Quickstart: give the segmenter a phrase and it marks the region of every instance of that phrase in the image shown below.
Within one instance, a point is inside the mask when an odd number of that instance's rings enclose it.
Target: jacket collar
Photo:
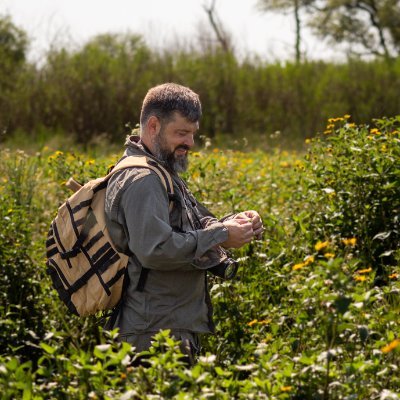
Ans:
[[[144,155],[154,160],[159,164],[168,170],[171,174],[176,175],[176,173],[169,170],[168,166],[165,162],[160,160],[154,156],[145,144],[141,141],[140,136],[136,135],[131,135],[126,138],[125,145],[126,148],[125,155]]]

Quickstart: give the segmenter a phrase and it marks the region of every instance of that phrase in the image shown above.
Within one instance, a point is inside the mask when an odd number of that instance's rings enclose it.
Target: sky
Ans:
[[[51,45],[67,44],[78,46],[97,34],[104,33],[140,33],[149,45],[159,48],[172,45],[176,39],[183,42],[193,40],[199,36],[199,26],[210,27],[203,5],[210,5],[212,0],[0,0],[0,15],[9,14],[16,25],[24,29],[31,39],[30,57],[39,59]],[[264,60],[272,61],[293,59],[294,51],[294,22],[292,16],[273,13],[261,13],[256,6],[258,0],[216,0],[216,11],[226,30],[231,33],[235,49],[239,55],[256,54]],[[334,53],[324,43],[314,38],[309,32],[304,31],[304,51],[309,59],[334,58]]]

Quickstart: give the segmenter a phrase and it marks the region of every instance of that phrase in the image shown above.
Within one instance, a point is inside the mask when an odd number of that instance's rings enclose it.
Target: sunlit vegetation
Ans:
[[[59,205],[69,193],[64,183],[72,175],[82,182],[101,175],[118,159],[118,154],[89,154],[71,148],[67,151],[46,145],[37,152],[1,150],[0,213],[1,228],[0,237],[0,392],[3,399],[207,399],[397,399],[400,385],[400,328],[398,322],[400,307],[400,226],[400,117],[376,120],[366,124],[356,124],[348,114],[326,121],[320,134],[307,141],[304,153],[275,149],[270,152],[241,150],[222,150],[212,141],[191,155],[191,166],[185,177],[196,197],[219,215],[243,209],[256,209],[262,215],[266,229],[263,239],[233,253],[241,265],[237,279],[227,283],[213,277],[210,282],[218,334],[203,338],[203,353],[195,367],[187,368],[181,359],[177,345],[165,332],[159,334],[150,353],[149,366],[135,366],[136,353],[128,344],[117,345],[113,339],[115,332],[105,334],[99,327],[99,318],[78,318],[70,315],[55,293],[45,272],[44,245],[48,227]]]

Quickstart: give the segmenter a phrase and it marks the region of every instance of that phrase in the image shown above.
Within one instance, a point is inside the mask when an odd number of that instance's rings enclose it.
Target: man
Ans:
[[[194,138],[198,130],[201,113],[199,96],[188,88],[172,83],[167,83],[150,89],[143,102],[140,120],[140,137],[132,136],[127,139],[125,155],[145,155],[161,164],[172,176],[175,195],[169,196],[159,176],[150,169],[134,167],[117,172],[108,183],[105,208],[108,226],[111,236],[119,249],[131,255],[128,267],[129,283],[123,295],[123,300],[113,327],[119,327],[119,339],[132,343],[138,352],[150,348],[152,336],[161,329],[170,329],[172,335],[182,343],[181,349],[192,358],[199,350],[198,334],[213,332],[210,300],[207,288],[206,272],[217,270],[228,275],[231,265],[223,248],[238,248],[260,236],[263,231],[262,220],[256,211],[248,211],[234,215],[219,221],[203,206],[195,200],[178,174],[186,170],[188,165],[188,154],[194,143]]]

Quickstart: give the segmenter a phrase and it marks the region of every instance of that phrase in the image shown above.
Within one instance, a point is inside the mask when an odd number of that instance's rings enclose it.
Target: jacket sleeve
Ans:
[[[168,270],[202,268],[194,261],[200,258],[212,247],[227,240],[228,236],[227,230],[222,223],[218,222],[199,230],[184,232],[175,232],[169,224],[169,203],[168,196],[160,180],[155,174],[151,173],[131,183],[122,196],[120,206],[121,217],[126,225],[127,229],[129,249],[138,259],[143,266],[151,269]]]
[[[198,201],[196,201],[197,210],[199,211],[200,215],[200,219],[203,227],[205,228],[210,226],[218,222],[223,222],[228,220],[234,217],[236,214],[232,213],[225,216],[218,220],[216,216],[210,211],[204,205]]]

